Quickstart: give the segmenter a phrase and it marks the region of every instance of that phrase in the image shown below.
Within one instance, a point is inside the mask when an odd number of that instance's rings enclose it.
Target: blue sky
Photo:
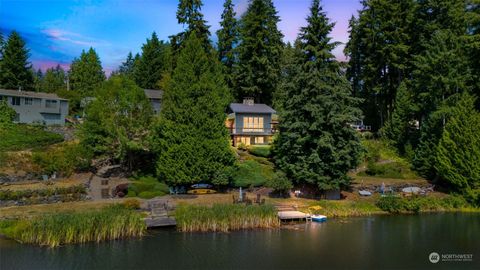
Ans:
[[[120,63],[124,60],[129,51],[135,53],[140,51],[141,46],[154,30],[160,38],[166,40],[171,35],[182,31],[182,26],[177,24],[176,15],[178,0],[0,0],[0,29],[5,36],[12,30],[17,30],[26,41],[31,55],[30,59],[35,68],[45,69],[60,63],[66,69],[73,58],[79,56],[82,50],[91,47],[95,48],[101,59],[103,66],[107,73],[117,68]],[[298,29],[305,24],[305,20],[312,0],[273,0],[282,20],[279,24],[279,28],[285,36],[285,41],[293,41],[298,33]],[[348,38],[348,21],[352,14],[356,15],[361,6],[359,0],[323,0],[322,3],[328,15],[336,24],[331,36],[335,41],[346,42]],[[213,34],[218,29],[221,13],[223,9],[223,0],[204,0],[203,12]],[[234,0],[237,15],[241,15],[246,9],[248,5],[248,0]],[[340,59],[345,59],[342,52],[343,46],[335,50],[335,55]],[[216,41],[214,34],[211,40]]]

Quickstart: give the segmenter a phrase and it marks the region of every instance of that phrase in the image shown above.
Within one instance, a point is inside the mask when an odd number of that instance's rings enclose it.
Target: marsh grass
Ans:
[[[175,211],[175,215],[177,223],[177,229],[184,232],[227,232],[233,230],[264,228],[274,228],[280,226],[280,222],[277,216],[277,212],[273,206],[269,205],[251,205],[215,204],[211,207],[206,206],[184,205],[180,205]]]
[[[43,245],[54,247],[64,244],[92,242],[142,236],[146,230],[146,226],[140,213],[122,205],[112,205],[97,211],[89,211],[77,213],[59,213],[47,215],[27,220],[13,220],[0,222],[0,233],[5,235],[22,243],[27,243]]]

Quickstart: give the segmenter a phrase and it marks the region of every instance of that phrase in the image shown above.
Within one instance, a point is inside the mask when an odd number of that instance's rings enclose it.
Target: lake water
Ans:
[[[0,239],[0,270],[13,269],[335,269],[339,268],[346,269],[480,269],[480,214],[445,213],[439,214],[384,216],[338,219],[332,219],[322,224],[300,224],[288,229],[245,231],[228,233],[180,233],[173,230],[157,230],[142,239],[116,241],[97,244],[73,245],[53,249],[29,245],[22,245],[8,239]],[[432,251],[441,254],[473,254],[473,260],[468,262],[449,262],[441,261],[435,264],[429,262],[429,255]]]

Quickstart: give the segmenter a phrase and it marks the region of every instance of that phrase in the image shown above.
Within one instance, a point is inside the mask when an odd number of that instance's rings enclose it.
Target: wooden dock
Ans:
[[[311,215],[309,214],[298,211],[279,211],[277,215],[281,221],[293,221],[298,220],[303,221],[303,220],[307,221],[311,221]]]
[[[168,211],[174,208],[169,204],[168,200],[159,200],[150,200],[147,202],[148,208],[150,212],[148,216],[144,220],[146,224],[147,228],[152,228],[172,226],[176,226],[176,221],[174,217],[169,216]]]

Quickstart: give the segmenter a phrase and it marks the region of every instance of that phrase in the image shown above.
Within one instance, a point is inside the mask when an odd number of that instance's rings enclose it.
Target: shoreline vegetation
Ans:
[[[109,205],[97,210],[85,210],[80,212],[50,213],[27,218],[0,220],[0,234],[24,244],[35,244],[43,246],[55,247],[66,244],[75,244],[89,242],[97,242],[135,237],[141,237],[147,233],[142,213],[135,210],[140,205],[128,205],[128,199],[121,204]],[[277,215],[277,210],[272,204],[258,205],[249,205],[218,203],[210,205],[180,203],[174,212],[177,223],[177,230],[181,232],[228,232],[238,230],[279,228],[282,224]],[[330,218],[339,218],[383,215],[416,214],[438,212],[480,213],[480,208],[471,207],[461,196],[451,196],[440,198],[416,197],[409,198],[386,196],[376,200],[366,201],[354,201],[350,200],[306,202],[297,209],[301,211],[312,214],[323,214]]]
[[[65,244],[92,242],[101,242],[101,241],[143,236],[146,231],[146,226],[142,218],[142,214],[132,209],[119,204],[109,206],[97,211],[88,211],[76,213],[58,213],[40,216],[31,219],[15,220],[8,220],[0,221],[0,233],[21,243],[35,244],[52,247],[56,247]]]
[[[184,232],[227,232],[233,230],[251,229],[260,228],[276,228],[280,226],[280,222],[278,218],[276,209],[271,205],[253,205],[223,204],[214,204],[212,207],[191,205],[180,205],[175,211],[175,216],[177,223],[177,230]]]

